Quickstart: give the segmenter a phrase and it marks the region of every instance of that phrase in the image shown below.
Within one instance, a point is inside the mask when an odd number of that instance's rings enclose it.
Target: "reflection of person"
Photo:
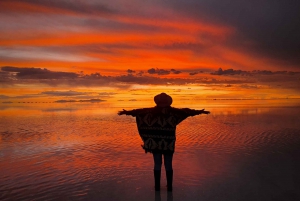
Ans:
[[[172,98],[164,92],[155,96],[154,99],[156,106],[151,108],[145,108],[130,110],[124,110],[117,113],[120,115],[130,115],[136,117],[136,121],[138,129],[139,134],[142,139],[144,143],[142,146],[146,153],[150,151],[153,155],[154,161],[154,167],[155,189],[156,191],[160,191],[161,164],[162,166],[162,154],[164,157],[164,164],[166,172],[167,183],[167,187],[168,191],[172,191],[173,170],[172,166],[172,162],[173,154],[175,150],[175,144],[176,138],[175,134],[176,126],[182,121],[188,117],[197,115],[202,114],[209,114],[209,111],[189,109],[190,108],[177,108],[171,107],[172,102]]]

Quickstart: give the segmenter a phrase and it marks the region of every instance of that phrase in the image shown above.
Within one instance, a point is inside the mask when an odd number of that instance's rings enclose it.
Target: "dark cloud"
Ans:
[[[10,73],[9,72],[1,71],[0,72],[0,84],[4,84],[8,83],[11,78]]]
[[[86,99],[82,100],[76,100],[70,99],[72,100],[67,100],[61,99],[63,100],[58,100],[54,102],[60,103],[64,103],[75,102],[93,102],[91,103],[98,102],[103,102],[106,100],[98,99],[88,99],[84,100]]]
[[[14,102],[11,101],[4,101],[1,103],[10,104]]]
[[[70,90],[68,91],[48,91],[42,92],[40,93],[44,95],[57,96],[79,96],[89,94],[85,92],[79,92]]]
[[[189,75],[194,75],[198,74],[198,72],[190,72]]]
[[[215,75],[250,75],[250,72],[248,71],[239,70],[229,69],[224,70],[221,68],[219,68],[218,71],[213,72],[210,74]]]
[[[221,68],[217,71],[210,74],[217,75],[226,77],[230,78],[238,78],[239,82],[234,83],[233,80],[231,81],[225,79],[223,83],[232,84],[240,84],[239,87],[247,89],[262,88],[262,86],[269,88],[294,89],[292,90],[300,91],[299,84],[300,84],[300,80],[299,78],[300,72],[288,71],[278,71],[260,70],[246,71],[230,69],[222,70]],[[213,83],[217,83],[221,81],[220,79],[212,81]]]
[[[224,69],[220,68],[216,71],[211,73],[213,75],[240,75],[245,76],[262,75],[296,75],[300,74],[300,72],[288,71],[278,71],[260,70],[247,71],[241,70],[228,69],[222,70]]]
[[[18,84],[22,84],[31,85],[42,84],[50,86],[91,87],[102,87],[129,88],[132,84],[145,85],[181,85],[192,84],[205,85],[220,84],[229,86],[233,84],[252,84],[254,85],[260,83],[262,84],[275,86],[279,85],[283,88],[287,88],[296,89],[299,85],[299,78],[300,72],[288,71],[275,71],[259,70],[247,71],[231,69],[222,70],[221,68],[217,71],[211,73],[213,77],[210,76],[198,78],[162,78],[158,72],[163,69],[155,69],[156,77],[154,73],[151,76],[135,74],[128,74],[116,76],[105,76],[98,73],[85,74],[82,72],[77,73],[61,72],[52,71],[47,69],[35,68],[2,67],[6,72],[11,74],[11,78],[0,85],[11,86]],[[87,92],[79,92],[70,90],[68,91],[45,91],[38,94],[28,94],[12,98],[25,98],[45,96],[59,96],[57,97],[68,96],[86,99],[96,97],[108,97],[114,95],[114,93],[101,92],[97,95]],[[176,73],[176,69],[170,69],[168,73]]]
[[[300,1],[292,1],[256,0],[252,1],[240,0],[223,1],[215,0],[207,0],[203,1],[195,0],[168,0],[164,1],[159,1],[160,4],[164,4],[165,7],[171,7],[181,14],[203,21],[229,25],[237,29],[236,33],[230,42],[244,49],[249,49],[257,56],[275,58],[286,64],[291,64],[300,67],[300,28],[299,24],[300,14]]]
[[[148,70],[148,73],[151,74],[166,75],[170,74],[170,71],[162,69],[156,69],[152,68]]]
[[[174,74],[179,74],[183,72],[173,69],[169,70]]]
[[[76,102],[76,100],[67,100],[61,99],[63,100],[57,100],[54,102],[61,103],[65,103],[72,102]]]
[[[107,100],[97,99],[88,99],[86,100],[80,100],[77,102],[103,102]]]
[[[45,68],[44,69],[40,68],[22,68],[7,66],[3,67],[0,69],[5,72],[9,72],[16,73],[16,77],[19,79],[63,79],[67,78],[68,79],[77,78],[78,76],[78,74],[70,72],[59,72],[51,71]]]
[[[149,68],[147,72],[150,74],[165,75],[167,75],[171,73],[175,74],[179,74],[182,72],[174,69],[168,70],[155,68],[157,69],[154,68],[151,68],[150,70]]]
[[[83,74],[83,72],[78,73],[68,72],[58,72],[40,68],[25,68],[11,67],[7,66],[1,68],[2,71],[10,73],[10,79],[6,80],[5,83],[0,83],[4,85],[24,84],[44,84],[52,86],[64,85],[73,86],[71,87],[80,86],[108,86],[112,83],[116,84],[115,78],[108,76],[103,76],[99,73]]]
[[[0,99],[7,99],[11,97],[4,95],[0,95]]]
[[[127,70],[127,71],[129,74],[134,73],[135,73],[135,71],[130,69]]]
[[[137,75],[142,76],[143,76],[144,72],[145,71],[139,71],[137,74]]]
[[[194,72],[190,72],[189,75],[193,75],[191,76],[196,75],[200,73],[203,73],[203,71],[198,71]]]

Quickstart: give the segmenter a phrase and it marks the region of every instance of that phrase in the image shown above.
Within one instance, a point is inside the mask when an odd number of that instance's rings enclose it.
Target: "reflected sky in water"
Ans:
[[[119,116],[115,114],[123,107],[108,107],[104,104],[65,104],[15,105],[1,105],[0,114],[0,193],[0,200],[7,200],[131,200],[135,199],[150,200],[155,200],[155,195],[153,187],[153,163],[151,154],[145,154],[140,146],[142,142],[138,134],[134,118],[129,116]],[[300,132],[299,119],[300,108],[294,104],[289,105],[261,102],[250,104],[232,104],[219,102],[195,104],[193,108],[198,109],[204,108],[211,111],[211,115],[203,115],[188,118],[177,127],[177,141],[173,164],[174,168],[174,185],[173,200],[199,200],[259,200],[271,200],[275,198],[291,200],[299,198],[299,158]],[[166,188],[161,191],[163,201],[166,196]],[[162,187],[165,182],[165,177],[162,173]]]

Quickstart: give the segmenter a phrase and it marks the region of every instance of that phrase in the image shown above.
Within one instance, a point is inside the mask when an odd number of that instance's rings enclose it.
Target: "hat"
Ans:
[[[159,94],[154,97],[154,101],[158,107],[166,107],[171,105],[172,104],[172,100],[171,96],[170,96],[165,93],[160,93],[162,94]]]

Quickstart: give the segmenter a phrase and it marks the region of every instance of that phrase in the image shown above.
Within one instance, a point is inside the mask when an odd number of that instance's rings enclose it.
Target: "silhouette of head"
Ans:
[[[167,93],[162,93],[160,94],[159,94],[154,97],[154,101],[158,107],[167,107],[171,105],[172,103],[172,97],[166,94]]]

